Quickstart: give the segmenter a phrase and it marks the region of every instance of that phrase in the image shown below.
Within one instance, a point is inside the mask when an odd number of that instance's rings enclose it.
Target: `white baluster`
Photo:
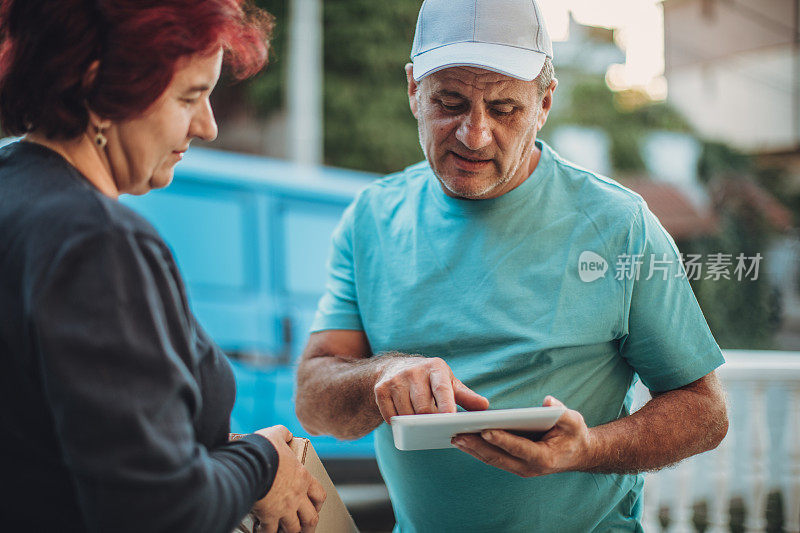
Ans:
[[[733,426],[732,422],[733,418],[729,412],[729,422],[728,433],[715,451],[711,452],[711,461],[714,466],[714,490],[709,508],[709,526],[708,533],[730,533],[730,515],[729,511],[730,499],[730,491],[729,484],[731,469],[731,447],[734,441]]]
[[[661,530],[658,514],[659,510],[660,486],[660,478],[661,474],[658,472],[650,472],[645,474],[643,494],[643,508],[642,525],[645,532],[650,533],[654,533]]]
[[[744,501],[746,518],[745,527],[745,532],[763,532],[766,528],[766,509],[767,489],[766,485],[767,475],[767,459],[769,452],[769,431],[767,423],[766,397],[766,390],[763,382],[756,382],[753,387],[748,410],[751,444],[751,468],[749,476],[749,489]]]
[[[692,520],[692,496],[691,492],[692,480],[692,475],[694,471],[694,458],[689,458],[680,463],[677,467],[676,472],[676,491],[675,498],[670,514],[671,521],[669,529],[669,533],[694,533],[695,529]]]
[[[787,407],[787,418],[785,430],[785,447],[787,459],[786,478],[783,495],[784,521],[784,531],[788,533],[800,533],[800,383],[795,382],[790,385],[789,403]]]

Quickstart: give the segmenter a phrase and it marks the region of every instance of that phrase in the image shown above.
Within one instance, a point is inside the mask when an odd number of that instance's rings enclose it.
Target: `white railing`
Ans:
[[[726,386],[730,426],[727,436],[717,449],[679,463],[676,467],[645,476],[643,527],[649,533],[663,530],[659,521],[659,509],[668,508],[670,533],[696,532],[693,522],[693,504],[704,500],[708,507],[708,533],[730,532],[730,505],[733,498],[741,499],[745,516],[744,527],[747,532],[766,531],[767,494],[777,491],[781,493],[783,513],[783,532],[800,533],[800,352],[750,351],[729,350],[724,353],[727,362],[716,371]],[[650,397],[642,386],[636,393],[639,403]]]

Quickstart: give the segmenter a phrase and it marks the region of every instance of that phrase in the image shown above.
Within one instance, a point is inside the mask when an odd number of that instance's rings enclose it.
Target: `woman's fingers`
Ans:
[[[313,532],[319,521],[319,516],[318,511],[312,503],[311,501],[307,501],[300,505],[297,513],[299,522],[303,533],[308,533]]]
[[[317,511],[321,510],[323,504],[327,496],[326,491],[318,481],[312,477],[312,480],[309,486],[307,494],[312,504],[313,504]]]

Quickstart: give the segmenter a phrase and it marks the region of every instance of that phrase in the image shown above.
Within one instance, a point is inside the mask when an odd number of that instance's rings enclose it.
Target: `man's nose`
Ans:
[[[463,119],[456,132],[456,138],[467,148],[471,150],[479,150],[489,145],[492,141],[492,134],[488,119],[484,110],[473,108],[467,116]]]

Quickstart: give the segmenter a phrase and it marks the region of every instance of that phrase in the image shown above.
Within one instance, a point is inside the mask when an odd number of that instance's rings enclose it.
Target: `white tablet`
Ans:
[[[394,416],[390,420],[396,448],[403,451],[433,449],[441,449],[454,447],[450,441],[454,435],[464,433],[478,433],[486,429],[501,429],[520,432],[542,433],[552,428],[566,408],[562,406],[551,406],[549,407],[540,407],[447,413]]]

